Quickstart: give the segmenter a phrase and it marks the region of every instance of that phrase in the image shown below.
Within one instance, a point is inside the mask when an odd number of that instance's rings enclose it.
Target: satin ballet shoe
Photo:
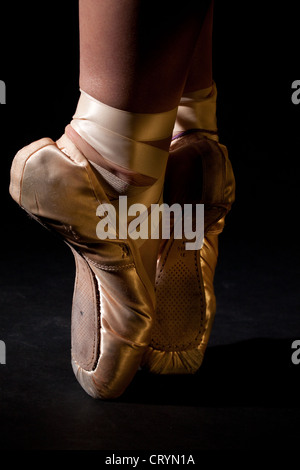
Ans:
[[[85,391],[94,398],[111,399],[121,395],[133,378],[140,364],[143,354],[151,339],[151,333],[156,303],[155,290],[155,275],[156,259],[159,247],[159,240],[147,240],[142,248],[133,238],[120,239],[118,231],[115,239],[100,240],[96,233],[96,228],[101,218],[96,212],[99,205],[112,203],[112,198],[107,195],[101,176],[84,156],[64,134],[56,143],[48,137],[35,142],[19,151],[13,160],[11,171],[10,193],[13,199],[35,220],[60,237],[71,249],[75,259],[76,271],[72,310],[71,339],[71,361],[75,376]],[[148,206],[154,202],[160,203],[162,188],[161,182],[145,189],[137,201]]]
[[[191,374],[196,372],[201,365],[211,332],[216,310],[216,302],[213,283],[218,254],[218,237],[223,229],[226,215],[230,209],[235,197],[235,179],[226,147],[198,132],[184,133],[173,140],[165,180],[164,201],[170,205],[174,203],[187,204],[204,204],[204,240],[200,250],[186,250],[186,239],[174,239],[174,232],[169,240],[162,241],[156,275],[157,310],[150,344],[145,353],[142,362],[142,368],[157,374]]]

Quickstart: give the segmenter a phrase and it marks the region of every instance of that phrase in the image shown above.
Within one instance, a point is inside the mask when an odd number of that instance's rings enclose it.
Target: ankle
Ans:
[[[129,184],[137,186],[150,186],[155,183],[156,179],[149,176],[140,174],[130,170],[123,168],[116,164],[107,160],[100,154],[88,143],[76,132],[70,124],[65,128],[65,133],[74,144],[84,155],[87,159],[105,169],[124,181]]]
[[[185,92],[182,96],[178,108],[176,120],[173,131],[173,137],[180,135],[183,132],[191,132],[195,130],[208,134],[208,136],[214,140],[217,140],[217,131],[218,133],[217,124],[216,108],[217,100],[217,90],[215,82],[213,82],[212,86],[192,92]]]

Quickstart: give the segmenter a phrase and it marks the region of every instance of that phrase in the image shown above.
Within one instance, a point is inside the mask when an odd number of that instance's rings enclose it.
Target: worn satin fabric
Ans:
[[[155,252],[151,248],[145,249],[152,264],[152,273],[148,272],[147,265],[142,257],[140,247],[132,239],[101,241],[96,237],[96,226],[99,221],[96,211],[99,204],[110,202],[101,184],[101,179],[99,175],[82,154],[67,137],[63,136],[57,143],[47,138],[35,142],[19,151],[12,163],[10,191],[12,198],[30,214],[47,227],[61,235],[85,266],[88,289],[94,289],[91,278],[96,277],[101,287],[101,310],[98,314],[98,331],[91,334],[100,334],[101,338],[90,362],[94,364],[91,370],[85,370],[75,356],[72,360],[75,375],[82,386],[92,397],[113,398],[120,395],[128,385],[139,366],[143,353],[151,338],[151,331],[155,310],[155,300],[154,281],[156,258]],[[145,190],[144,197],[140,197],[138,201],[147,205],[149,201],[160,201],[162,190],[161,181]],[[94,311],[99,307],[94,304]]]
[[[132,113],[108,106],[98,101],[86,93],[82,91],[71,124],[75,131],[106,159],[123,167],[154,178],[159,178],[164,171],[168,156],[167,152],[144,142],[158,141],[167,138],[172,135],[173,126],[176,118],[177,108],[163,113],[148,114]]]

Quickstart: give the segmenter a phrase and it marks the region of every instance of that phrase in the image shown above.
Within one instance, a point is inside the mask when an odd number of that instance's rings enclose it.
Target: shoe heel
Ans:
[[[46,146],[54,144],[53,140],[49,138],[43,138],[39,140],[34,142],[18,151],[14,158],[11,166],[9,192],[12,198],[22,207],[21,196],[23,176],[27,161],[32,155]]]

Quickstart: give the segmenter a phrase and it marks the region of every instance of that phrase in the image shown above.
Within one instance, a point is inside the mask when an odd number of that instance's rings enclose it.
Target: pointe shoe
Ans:
[[[31,217],[56,234],[70,247],[75,258],[76,274],[73,298],[71,336],[71,361],[75,376],[85,391],[94,398],[111,399],[120,396],[134,377],[144,352],[150,341],[155,308],[155,299],[154,276],[151,278],[151,269],[147,270],[145,260],[141,256],[141,250],[137,243],[130,238],[123,240],[118,239],[100,240],[95,233],[99,218],[96,214],[97,208],[100,204],[112,202],[103,188],[100,175],[69,139],[64,135],[56,142],[46,137],[29,145],[18,152],[13,161],[11,171],[10,195]],[[149,206],[149,201],[159,203],[163,186],[154,184],[138,201]],[[159,241],[155,240],[149,249],[153,258],[154,274],[156,263],[156,251],[159,247]]]
[[[218,237],[223,229],[226,215],[230,209],[235,197],[235,180],[226,147],[206,137],[200,132],[191,132],[183,135],[172,142],[165,182],[164,201],[170,205],[174,203],[187,204],[204,204],[204,241],[200,250],[187,251],[185,247],[186,240],[171,239],[162,242],[157,268],[156,280],[157,306],[156,318],[153,328],[152,338],[143,358],[142,367],[153,373],[160,374],[188,374],[195,373],[201,365],[210,335],[216,310],[216,302],[213,283],[218,254]]]

